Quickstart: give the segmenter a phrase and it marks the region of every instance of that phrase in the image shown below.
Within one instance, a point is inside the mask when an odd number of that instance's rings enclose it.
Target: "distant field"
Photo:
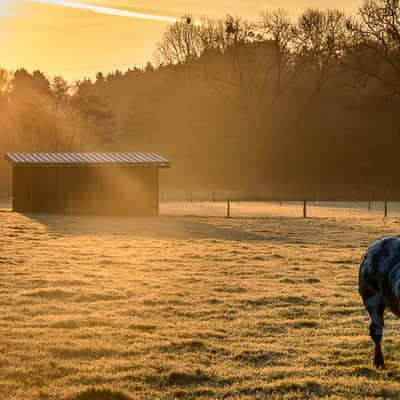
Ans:
[[[80,400],[177,398],[186,399],[353,399],[400,398],[400,321],[388,314],[384,340],[387,370],[379,373],[372,366],[373,345],[368,335],[368,318],[357,292],[358,263],[365,248],[380,237],[400,234],[400,213],[385,221],[381,209],[369,214],[365,204],[329,204],[311,208],[310,219],[296,218],[303,213],[300,204],[232,204],[233,219],[220,218],[225,214],[225,203],[164,203],[161,218],[100,218],[14,214],[6,211],[0,213],[0,400],[73,399]],[[110,395],[98,398],[90,387]]]

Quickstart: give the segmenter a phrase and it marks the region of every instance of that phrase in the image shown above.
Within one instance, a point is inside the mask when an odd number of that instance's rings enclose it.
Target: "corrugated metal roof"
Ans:
[[[51,165],[55,164],[72,165],[97,165],[101,164],[112,165],[147,165],[158,166],[162,168],[166,168],[170,167],[170,161],[169,161],[157,153],[141,153],[137,152],[131,153],[122,153],[112,152],[110,153],[6,153],[5,158],[13,164],[32,165]]]

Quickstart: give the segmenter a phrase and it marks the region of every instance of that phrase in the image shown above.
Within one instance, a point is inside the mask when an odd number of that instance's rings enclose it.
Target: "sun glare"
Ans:
[[[0,0],[0,16],[4,15],[8,15],[10,12],[10,0]]]

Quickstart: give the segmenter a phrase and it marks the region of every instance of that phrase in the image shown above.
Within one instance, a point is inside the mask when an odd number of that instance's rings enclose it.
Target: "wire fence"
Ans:
[[[196,201],[162,201],[160,204],[160,214],[167,216],[171,215],[176,216],[219,217],[237,218],[286,217],[311,218],[316,217],[328,217],[332,218],[339,217],[380,218],[390,218],[400,217],[400,202],[379,202],[297,202],[283,201],[279,202],[261,201],[242,201],[238,200],[216,201]]]
[[[166,195],[161,191],[160,196],[160,216],[183,216],[240,218],[275,217],[297,217],[301,218],[324,217],[347,217],[351,216],[365,218],[400,218],[400,202],[368,201],[309,201],[305,202],[289,201],[254,201],[240,198],[233,193],[213,193],[198,195],[191,193],[183,193]],[[12,210],[12,194],[8,192],[0,192],[0,210]]]

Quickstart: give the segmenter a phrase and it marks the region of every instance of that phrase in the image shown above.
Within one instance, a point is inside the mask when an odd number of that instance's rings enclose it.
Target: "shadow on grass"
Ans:
[[[71,398],[70,400],[132,400],[132,398],[120,392],[107,389],[99,389],[91,388]]]
[[[283,366],[288,364],[280,360],[285,360],[285,354],[281,352],[273,351],[262,351],[264,350],[249,351],[247,350],[240,353],[235,356],[235,361],[237,361],[246,364],[250,364],[256,367],[260,367],[268,365],[273,366]]]
[[[318,398],[331,395],[332,391],[330,387],[313,381],[300,382],[302,383],[290,382],[283,382],[278,384],[258,387],[241,388],[239,391],[240,395],[250,396],[256,398],[270,398],[270,396],[286,398],[306,399],[311,398]]]
[[[205,386],[214,388],[219,387],[225,387],[230,385],[234,382],[234,378],[226,377],[221,377],[197,368],[194,370],[184,370],[178,369],[166,371],[158,371],[157,373],[145,375],[133,375],[128,378],[132,381],[140,381],[150,386],[154,389],[163,391],[168,390],[168,391],[177,389],[188,390],[192,391],[192,389]]]
[[[375,369],[367,367],[356,367],[354,371],[354,374],[359,377],[365,377],[371,379],[380,379],[381,375],[379,371]]]
[[[265,236],[232,226],[228,227],[221,227],[220,222],[213,223],[208,219],[201,217],[108,217],[82,216],[72,216],[48,214],[22,214],[26,217],[46,227],[46,229],[54,234],[65,235],[80,235],[84,234],[109,235],[113,234],[154,239],[216,239],[234,241],[266,241]]]
[[[215,380],[215,377],[207,374],[200,370],[197,370],[193,373],[191,372],[173,371],[166,376],[164,381],[167,386],[188,386],[202,384]]]
[[[167,372],[147,375],[145,376],[141,376],[131,377],[131,379],[137,379],[142,380],[148,385],[162,389],[169,387],[184,387],[188,386],[199,385],[217,381],[217,378],[204,372],[199,369],[193,371],[189,371],[175,370]]]

